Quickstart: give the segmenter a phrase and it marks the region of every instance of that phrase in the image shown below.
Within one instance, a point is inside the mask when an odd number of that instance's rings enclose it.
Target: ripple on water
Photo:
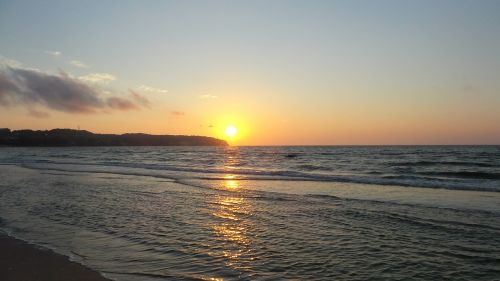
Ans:
[[[157,277],[176,279],[208,279],[212,278],[239,279],[364,280],[376,277],[385,280],[403,279],[426,280],[446,279],[461,280],[491,280],[500,275],[500,218],[497,213],[451,209],[360,200],[351,200],[334,197],[275,193],[244,189],[242,181],[233,177],[220,180],[214,188],[201,188],[169,181],[159,181],[154,177],[116,175],[111,173],[105,177],[96,173],[44,174],[31,170],[1,168],[0,175],[4,180],[0,184],[0,216],[4,222],[2,228],[8,229],[21,238],[53,247],[63,252],[77,254],[86,265],[124,280],[153,280]],[[269,189],[276,182],[268,181]]]

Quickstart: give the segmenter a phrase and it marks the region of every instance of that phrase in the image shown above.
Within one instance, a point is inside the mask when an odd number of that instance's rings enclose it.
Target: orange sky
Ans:
[[[0,127],[23,129],[79,128],[99,133],[141,132],[155,134],[175,134],[204,135],[227,139],[234,145],[437,144],[500,144],[500,47],[498,2],[453,1],[449,3],[432,1],[365,3],[360,6],[351,1],[228,1],[213,5],[207,2],[194,5],[188,1],[160,1],[150,5],[121,1],[91,5],[83,3],[28,3],[7,1],[0,4]],[[225,128],[232,124],[238,128],[238,135],[230,139],[224,134]]]

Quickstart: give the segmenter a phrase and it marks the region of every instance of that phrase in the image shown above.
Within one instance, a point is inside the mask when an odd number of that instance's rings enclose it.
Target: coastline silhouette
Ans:
[[[7,146],[228,146],[226,141],[210,137],[202,136],[174,135],[153,135],[140,133],[112,134],[97,134],[84,130],[63,129],[41,130],[12,130],[5,128],[0,129],[0,145]]]

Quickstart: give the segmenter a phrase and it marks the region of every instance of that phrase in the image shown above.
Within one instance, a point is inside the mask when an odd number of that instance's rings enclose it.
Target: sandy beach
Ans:
[[[0,236],[0,270],[0,280],[7,281],[48,281],[67,280],[104,281],[108,280],[98,273],[87,268],[79,264],[69,261],[67,257],[57,254],[52,251],[31,245],[17,239],[7,236]]]

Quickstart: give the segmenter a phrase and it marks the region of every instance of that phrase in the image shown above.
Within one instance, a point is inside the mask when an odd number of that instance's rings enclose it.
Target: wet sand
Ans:
[[[56,281],[60,280],[87,281],[109,281],[98,273],[70,260],[66,257],[49,250],[42,249],[8,236],[0,235],[0,280],[5,281]]]

